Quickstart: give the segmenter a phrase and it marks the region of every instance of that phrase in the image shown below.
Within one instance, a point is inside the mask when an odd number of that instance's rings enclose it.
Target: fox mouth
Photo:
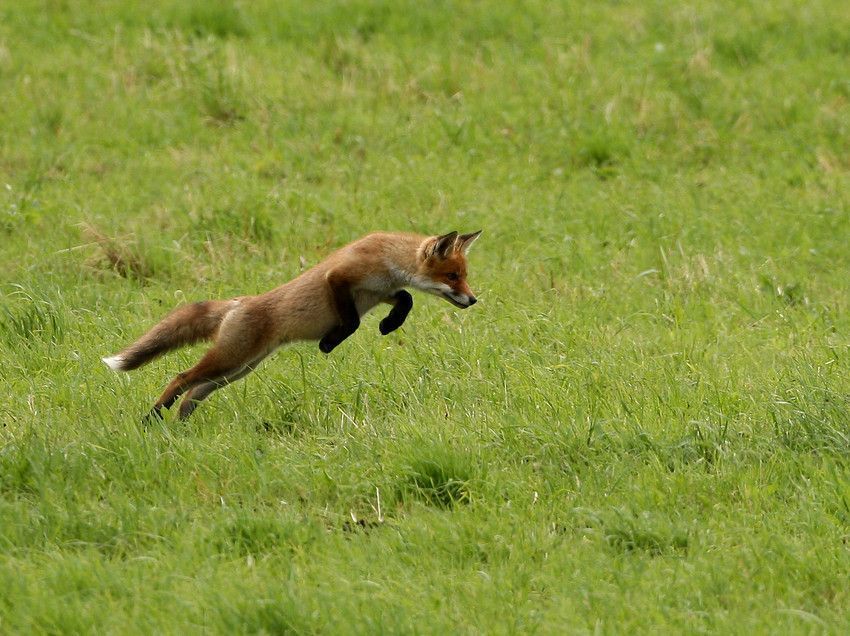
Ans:
[[[447,293],[443,292],[442,295],[443,297],[456,307],[464,309],[470,307],[472,303],[463,303],[457,300],[452,296]]]

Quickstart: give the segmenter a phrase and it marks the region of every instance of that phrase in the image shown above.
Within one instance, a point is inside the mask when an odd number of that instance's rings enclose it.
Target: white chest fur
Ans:
[[[396,278],[390,275],[375,275],[367,278],[362,281],[353,292],[354,297],[358,312],[362,316],[381,302],[388,299],[396,293],[402,286]]]
[[[378,293],[367,290],[354,291],[354,298],[358,313],[361,317],[364,315],[385,299],[388,297],[384,294]]]

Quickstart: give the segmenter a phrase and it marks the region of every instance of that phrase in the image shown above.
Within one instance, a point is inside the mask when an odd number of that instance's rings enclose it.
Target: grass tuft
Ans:
[[[272,597],[227,597],[223,595],[209,599],[209,606],[214,609],[205,619],[212,624],[221,627],[225,632],[232,633],[281,634],[308,633],[315,631],[310,626],[314,624],[298,604],[297,598],[293,596],[293,590],[284,589]]]
[[[771,413],[776,437],[787,448],[800,452],[812,452],[845,457],[850,451],[850,396],[827,388],[815,387],[799,387],[790,389],[774,397]]]
[[[732,35],[714,38],[714,49],[719,57],[742,68],[748,67],[761,61],[762,53],[762,46],[759,33],[737,33]]]
[[[470,459],[458,454],[451,449],[442,447],[420,449],[411,460],[406,477],[401,486],[401,499],[414,498],[428,505],[449,509],[456,505],[469,503],[472,497],[469,484],[471,474]]]
[[[16,285],[12,292],[0,300],[0,338],[9,345],[17,347],[21,346],[28,347],[41,343],[58,344],[62,342],[67,332],[66,317],[56,300],[36,295]]]
[[[617,167],[628,155],[628,147],[613,134],[599,131],[594,132],[579,139],[575,162],[578,167],[591,168],[599,177],[606,178],[616,174]]]
[[[248,208],[249,204],[238,203],[231,207],[217,208],[200,216],[192,229],[202,236],[217,235],[218,238],[233,242],[246,241],[259,245],[266,245],[272,243],[276,237],[275,227],[268,213],[262,208]]]
[[[210,544],[217,553],[241,555],[258,555],[302,549],[310,543],[313,531],[311,524],[302,520],[289,520],[278,515],[239,515],[223,523],[211,531]]]
[[[144,280],[154,275],[155,269],[152,263],[136,248],[132,239],[128,238],[110,237],[90,223],[82,223],[81,228],[81,233],[84,239],[93,244],[96,249],[86,263],[88,267],[99,270],[112,272],[123,278]]]
[[[805,293],[803,285],[799,283],[783,283],[777,282],[774,278],[762,275],[761,280],[761,289],[767,294],[772,296],[787,306],[805,305],[809,305],[810,301],[808,297]]]
[[[687,550],[689,542],[688,534],[674,527],[662,526],[649,520],[646,515],[636,516],[618,515],[615,519],[607,523],[604,528],[606,542],[616,551],[627,553],[642,551],[654,556],[669,554],[683,553]]]
[[[244,15],[238,3],[232,0],[192,0],[184,4],[177,16],[177,25],[196,36],[201,37],[213,36],[218,38],[235,37],[245,37],[249,35],[249,29]]]
[[[686,554],[690,541],[689,532],[665,519],[646,511],[638,513],[626,508],[617,508],[600,511],[586,510],[577,511],[583,519],[579,525],[584,525],[591,534],[599,536],[613,551],[624,554],[645,553],[654,557],[667,555]]]
[[[221,126],[231,126],[245,119],[245,111],[244,90],[223,68],[217,67],[208,69],[201,82],[201,103],[203,112],[209,123]]]

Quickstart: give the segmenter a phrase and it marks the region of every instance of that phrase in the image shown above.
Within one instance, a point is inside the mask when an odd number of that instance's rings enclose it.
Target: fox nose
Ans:
[[[468,300],[469,306],[473,305],[477,302],[477,298],[473,296],[469,296],[469,302]]]

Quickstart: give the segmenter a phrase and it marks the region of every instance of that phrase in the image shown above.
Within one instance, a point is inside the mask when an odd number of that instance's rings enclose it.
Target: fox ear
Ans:
[[[457,249],[463,253],[464,255],[468,252],[470,247],[481,234],[483,230],[480,230],[475,232],[458,236],[457,241]]]
[[[435,255],[441,258],[447,258],[451,253],[454,247],[459,234],[455,231],[450,232],[450,233],[436,237],[434,244],[429,255]]]

